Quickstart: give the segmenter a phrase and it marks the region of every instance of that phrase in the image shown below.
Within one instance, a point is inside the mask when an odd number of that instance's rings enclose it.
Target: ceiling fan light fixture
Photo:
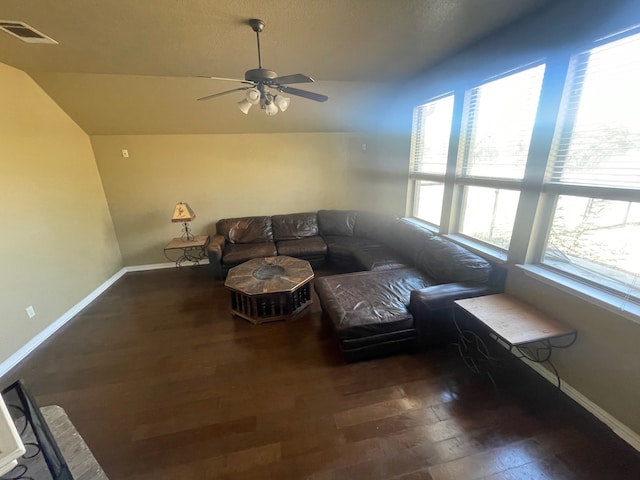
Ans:
[[[245,96],[246,101],[250,103],[251,104],[255,104],[259,103],[261,96],[261,92],[256,88],[255,87],[247,89]]]
[[[272,102],[270,102],[265,105],[265,112],[267,116],[272,116],[277,114],[278,112],[278,107]]]
[[[238,107],[244,114],[248,114],[248,113],[250,109],[253,104],[249,102],[246,98],[237,103]]]
[[[283,112],[286,111],[290,104],[290,99],[289,97],[285,97],[281,95],[276,95],[273,101],[278,108]]]

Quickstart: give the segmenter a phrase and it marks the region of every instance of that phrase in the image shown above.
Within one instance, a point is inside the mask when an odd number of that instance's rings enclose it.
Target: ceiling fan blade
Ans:
[[[277,77],[272,80],[281,85],[300,83],[312,83],[315,81],[310,77],[300,73],[294,74]]]
[[[198,76],[199,78],[203,78],[215,80],[230,81],[239,82],[249,84],[253,84],[253,82],[245,80],[246,79],[239,79],[222,77],[204,76]]]
[[[281,91],[289,94],[306,98],[312,100],[320,102],[324,102],[328,100],[327,96],[308,91],[299,89],[298,88],[282,86],[278,89]]]
[[[214,94],[203,97],[197,99],[198,101],[211,99],[231,93],[238,91],[241,91],[246,90],[251,87],[242,87],[230,90],[229,90]]]

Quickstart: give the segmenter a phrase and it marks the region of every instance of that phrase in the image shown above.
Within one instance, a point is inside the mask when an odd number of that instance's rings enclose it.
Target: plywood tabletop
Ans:
[[[577,333],[575,329],[567,326],[543,313],[531,305],[521,301],[507,294],[498,294],[454,301],[458,306],[472,315],[488,327],[499,336],[513,345],[520,345]]]

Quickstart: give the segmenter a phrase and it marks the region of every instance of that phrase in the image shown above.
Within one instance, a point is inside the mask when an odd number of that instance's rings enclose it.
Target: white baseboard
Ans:
[[[640,435],[621,422],[589,399],[570,385],[561,379],[561,390],[568,396],[592,414],[610,428],[621,438],[635,449],[640,451]],[[557,380],[554,374],[538,363],[533,362],[525,358],[520,359],[552,384],[556,385]]]
[[[132,266],[124,267],[127,273],[130,272],[148,271],[153,270],[172,268],[176,268],[175,263],[159,263],[157,264],[152,264]]]
[[[176,268],[175,261],[170,263],[166,263],[150,264],[133,266],[123,267],[128,272],[133,272],[154,270],[170,268]],[[208,265],[210,260],[206,258],[197,262],[184,262],[180,265],[186,267],[198,265]]]

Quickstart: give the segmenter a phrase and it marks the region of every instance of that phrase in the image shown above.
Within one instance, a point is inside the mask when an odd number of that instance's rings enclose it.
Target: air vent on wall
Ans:
[[[58,42],[40,32],[23,22],[13,21],[4,21],[0,20],[0,29],[28,43],[37,43],[58,44]]]

